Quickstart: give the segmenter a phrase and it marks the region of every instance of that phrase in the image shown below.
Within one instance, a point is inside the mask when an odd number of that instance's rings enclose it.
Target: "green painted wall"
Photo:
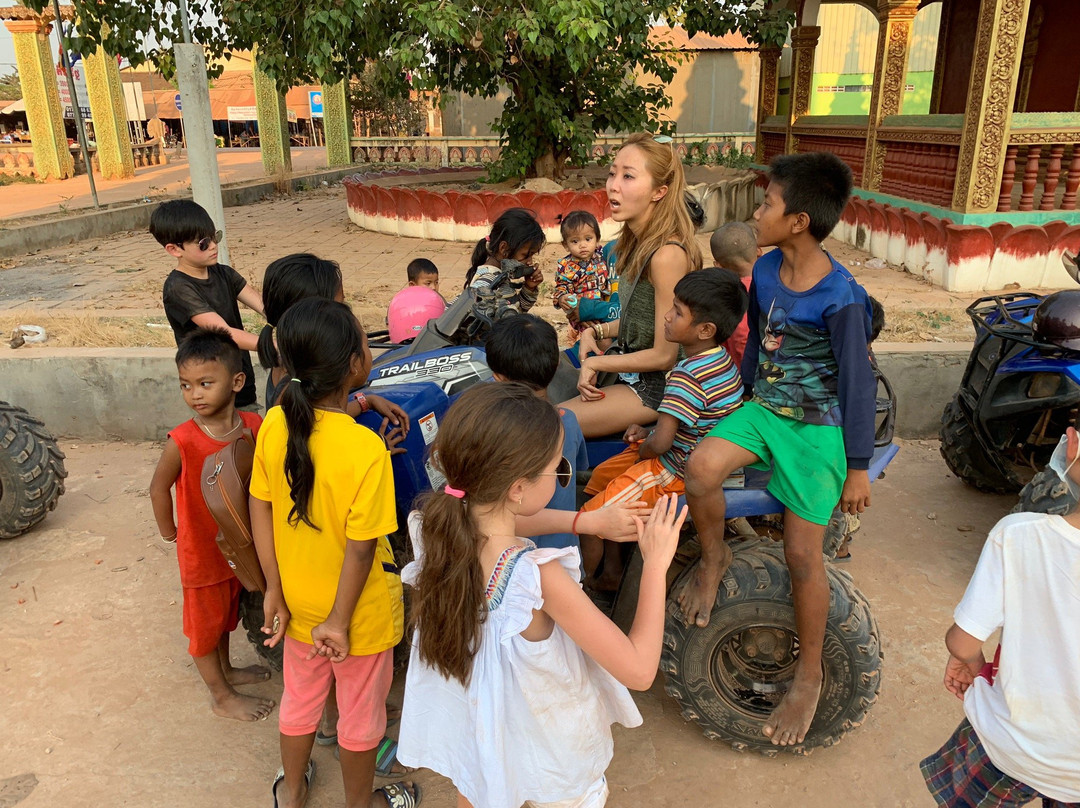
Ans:
[[[815,73],[810,115],[868,115],[873,77],[872,73],[858,74]],[[901,112],[905,115],[928,115],[934,73],[930,72],[908,72],[906,84],[915,88],[905,92]],[[865,87],[860,91],[834,91],[834,87]]]

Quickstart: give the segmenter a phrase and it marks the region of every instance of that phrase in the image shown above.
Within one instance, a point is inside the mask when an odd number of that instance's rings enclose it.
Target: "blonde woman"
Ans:
[[[575,412],[584,435],[588,438],[620,432],[632,424],[649,424],[657,419],[666,374],[678,360],[678,346],[664,339],[664,317],[673,305],[675,284],[687,273],[702,267],[702,257],[684,199],[686,184],[682,165],[671,145],[659,143],[648,133],[637,133],[626,139],[613,160],[606,185],[613,219],[624,224],[616,245],[621,319],[597,325],[582,334],[579,351],[582,361],[578,386],[580,396],[560,405]],[[603,354],[596,345],[599,341],[616,337],[627,352]],[[618,374],[618,382],[601,388],[598,382],[600,374]]]

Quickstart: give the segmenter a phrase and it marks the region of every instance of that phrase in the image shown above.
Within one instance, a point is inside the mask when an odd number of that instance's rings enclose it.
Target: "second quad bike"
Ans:
[[[974,488],[997,493],[1015,493],[1023,488],[1022,509],[1060,510],[1076,503],[1067,497],[1067,489],[1052,471],[1043,470],[1066,427],[1076,424],[1080,408],[1080,290],[1064,290],[1045,296],[1028,292],[988,296],[977,299],[966,309],[975,327],[976,338],[958,390],[943,412],[940,432],[941,452],[951,471]],[[1080,275],[1075,258],[1067,253],[1062,260],[1074,279]]]

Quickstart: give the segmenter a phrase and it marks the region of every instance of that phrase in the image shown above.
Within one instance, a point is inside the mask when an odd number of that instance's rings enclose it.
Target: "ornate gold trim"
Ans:
[[[1030,0],[983,0],[980,11],[957,175],[953,198],[953,208],[965,212],[995,211],[999,194],[1014,99],[1019,70],[1019,61]]]
[[[877,129],[887,116],[900,114],[906,77],[912,22],[918,10],[918,0],[879,0],[879,32],[865,153],[862,187],[872,191],[880,186],[884,156],[877,153]]]

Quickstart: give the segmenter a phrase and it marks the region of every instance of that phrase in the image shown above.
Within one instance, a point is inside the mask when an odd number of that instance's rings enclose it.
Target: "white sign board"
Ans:
[[[227,106],[227,117],[229,121],[257,121],[257,107],[253,105],[251,106]]]
[[[123,91],[125,102],[127,121],[143,121],[147,120],[141,84],[134,82],[127,82],[122,84]]]
[[[72,76],[74,83],[77,98],[84,120],[92,120],[87,91],[85,76],[83,72],[81,58],[75,54],[71,56],[72,62]],[[56,65],[56,74],[61,106],[64,111],[64,117],[74,119],[74,112],[66,72],[61,62]]]

